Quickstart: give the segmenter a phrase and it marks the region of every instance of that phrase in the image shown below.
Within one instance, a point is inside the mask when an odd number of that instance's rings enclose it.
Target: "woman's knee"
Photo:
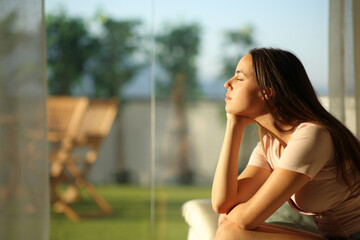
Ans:
[[[215,237],[215,240],[237,240],[241,239],[241,232],[245,230],[243,230],[241,229],[233,223],[228,221],[227,221],[223,223],[218,227]]]

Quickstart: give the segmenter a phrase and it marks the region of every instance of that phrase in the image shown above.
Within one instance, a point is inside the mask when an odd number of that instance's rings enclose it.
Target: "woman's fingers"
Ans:
[[[252,119],[245,116],[240,115],[236,115],[228,113],[226,115],[228,120],[233,120],[233,121],[247,125],[251,124],[255,122],[256,121]]]

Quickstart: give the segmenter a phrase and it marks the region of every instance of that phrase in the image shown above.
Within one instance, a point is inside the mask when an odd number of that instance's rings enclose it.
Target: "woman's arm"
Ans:
[[[237,205],[227,214],[226,219],[233,222],[241,228],[244,229],[253,229],[257,227],[265,221],[270,216],[286,201],[296,192],[304,186],[310,179],[307,175],[289,170],[287,170],[280,168],[275,168],[275,170],[271,173],[269,177],[256,193],[247,201]]]
[[[212,196],[211,198],[214,211],[221,213],[227,212],[227,210],[231,207],[229,201],[233,200],[236,196],[237,190],[237,181],[236,181],[238,173],[238,157],[242,135],[246,125],[234,117],[228,117],[224,140],[217,165],[213,181],[212,190]]]
[[[327,130],[323,127],[308,123],[298,126],[297,130],[293,134],[277,165],[263,185],[259,189],[251,198],[236,205],[226,216],[227,220],[232,221],[240,227],[246,229],[253,229],[260,225],[286,201],[295,193],[299,191],[302,187],[310,181],[311,176],[315,176],[328,161],[333,158],[334,154],[332,138]]]
[[[212,189],[212,205],[214,210],[219,213],[227,213],[236,205],[247,200],[255,194],[255,193],[266,180],[270,173],[268,170],[251,166],[246,168],[238,178],[238,156],[242,137],[245,126],[253,122],[252,120],[244,117],[227,114],[228,117],[226,130],[222,148],[216,169]]]

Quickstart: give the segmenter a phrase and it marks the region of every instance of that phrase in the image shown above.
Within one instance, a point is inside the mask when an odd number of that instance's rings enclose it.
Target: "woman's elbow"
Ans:
[[[219,214],[226,214],[228,213],[227,208],[220,206],[215,206],[213,205],[212,207],[215,212]]]
[[[215,212],[221,214],[227,214],[231,209],[232,208],[228,206],[230,205],[225,202],[226,203],[217,202],[212,200],[212,207]]]
[[[224,207],[221,205],[216,204],[212,203],[212,207],[214,211],[215,212],[219,214],[222,214],[227,213]]]

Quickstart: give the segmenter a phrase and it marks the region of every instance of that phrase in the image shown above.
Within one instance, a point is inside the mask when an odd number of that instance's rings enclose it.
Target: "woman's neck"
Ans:
[[[265,129],[267,133],[276,138],[284,148],[286,147],[294,130],[293,131],[293,126],[287,125],[281,125],[279,126],[281,129],[288,130],[288,129],[292,131],[285,131],[287,132],[279,131],[274,125],[274,120],[273,116],[269,113],[264,115],[263,115],[256,118],[255,120],[261,127]]]

